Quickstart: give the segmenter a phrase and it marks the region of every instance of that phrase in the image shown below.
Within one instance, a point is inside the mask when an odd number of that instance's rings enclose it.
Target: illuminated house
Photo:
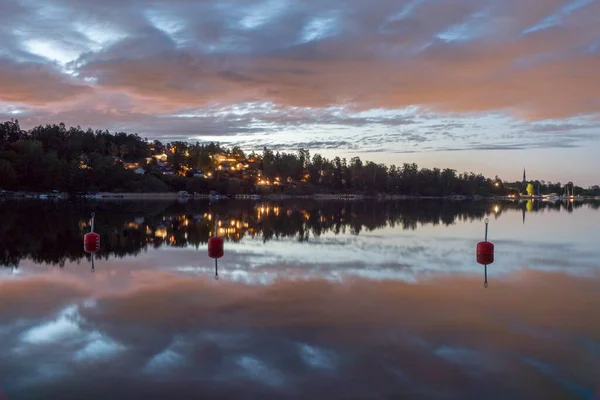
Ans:
[[[238,155],[234,154],[218,154],[213,156],[213,160],[215,160],[215,162],[219,164],[226,163],[237,163],[240,161],[240,157]]]
[[[154,155],[154,158],[158,161],[163,161],[161,162],[167,161],[167,154],[163,153],[162,154]]]

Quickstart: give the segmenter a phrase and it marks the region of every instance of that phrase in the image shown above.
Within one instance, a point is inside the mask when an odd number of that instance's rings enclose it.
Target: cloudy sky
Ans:
[[[38,124],[62,122],[87,128],[121,130],[163,140],[217,140],[226,145],[239,144],[248,149],[260,149],[264,144],[278,150],[294,150],[302,147],[327,155],[355,156],[389,164],[415,162],[424,167],[452,167],[517,181],[526,165],[529,178],[566,182],[570,179],[583,186],[600,182],[596,155],[600,149],[600,0],[523,0],[265,0],[174,0],[168,1],[118,0],[0,0],[0,121],[17,117],[25,129]]]

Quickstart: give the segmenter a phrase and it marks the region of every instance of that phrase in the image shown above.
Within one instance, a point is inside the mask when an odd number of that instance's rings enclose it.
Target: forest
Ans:
[[[99,192],[158,192],[187,191],[191,193],[250,194],[280,193],[285,194],[346,193],[422,196],[479,195],[483,196],[525,193],[526,189],[521,182],[507,182],[496,176],[492,178],[471,172],[460,173],[453,169],[419,168],[415,163],[380,164],[354,157],[349,160],[338,157],[328,159],[300,148],[295,152],[274,152],[265,146],[258,154],[254,152],[247,154],[240,148],[223,148],[217,143],[199,143],[150,141],[135,134],[68,127],[61,123],[35,127],[27,131],[20,128],[18,120],[0,122],[0,190],[13,191],[48,192],[54,190],[73,194]],[[538,194],[553,193],[562,194],[566,188],[563,184],[536,180],[529,182]],[[600,195],[600,188],[596,185],[589,188],[573,187],[577,195]],[[573,184],[568,181],[567,186],[572,189]],[[216,161],[220,155],[225,161]]]

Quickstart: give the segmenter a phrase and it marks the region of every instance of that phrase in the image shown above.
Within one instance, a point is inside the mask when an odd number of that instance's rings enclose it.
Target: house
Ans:
[[[167,161],[167,154],[164,153],[160,154],[154,155],[154,157],[157,161],[161,161],[162,162]]]
[[[172,169],[168,167],[163,165],[157,165],[158,171],[163,175],[174,175],[175,173]]]
[[[230,154],[220,153],[222,154],[217,154],[213,156],[213,158],[216,162],[217,164],[230,163],[235,163],[239,162],[240,158],[241,157],[237,154]]]

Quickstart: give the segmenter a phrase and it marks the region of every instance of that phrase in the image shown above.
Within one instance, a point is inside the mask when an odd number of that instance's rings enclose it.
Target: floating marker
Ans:
[[[223,257],[224,253],[224,241],[222,237],[217,236],[217,218],[215,221],[215,236],[209,238],[208,243],[208,253],[209,257],[215,259],[215,279],[218,280],[218,264],[217,260],[222,257]]]
[[[485,266],[485,278],[484,287],[488,287],[487,280],[487,265],[494,263],[494,245],[487,240],[488,234],[488,228],[489,220],[487,217],[485,220],[485,237],[484,241],[477,243],[476,254],[476,259],[478,263]]]
[[[91,213],[91,232],[84,234],[84,251],[91,254],[92,266],[92,271],[94,271],[94,254],[100,250],[100,235],[94,231],[95,213]]]

